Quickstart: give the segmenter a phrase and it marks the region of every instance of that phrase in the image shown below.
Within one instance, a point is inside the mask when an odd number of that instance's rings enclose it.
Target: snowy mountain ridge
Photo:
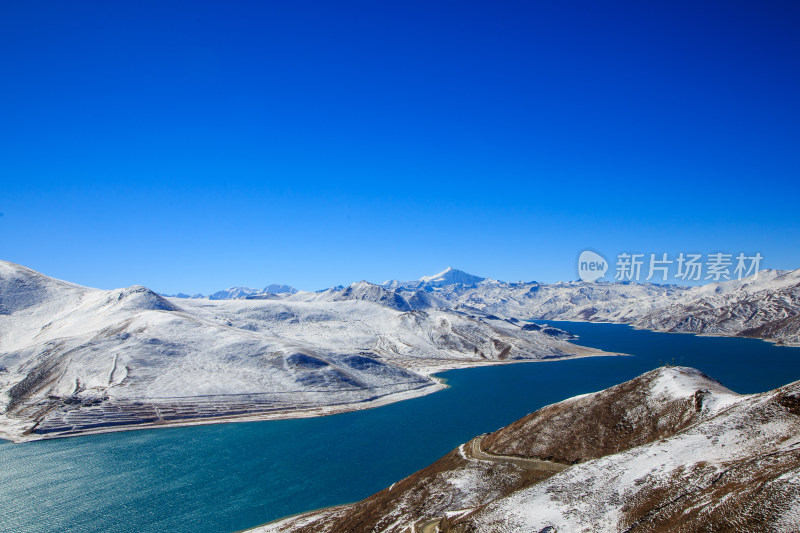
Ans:
[[[756,337],[789,345],[800,345],[800,269],[792,271],[765,270],[748,278],[691,287],[642,283],[590,282],[577,281],[548,284],[533,282],[510,283],[486,278],[469,285],[455,281],[465,279],[459,274],[452,277],[449,283],[408,282],[386,281],[381,286],[403,294],[410,290],[425,291],[428,305],[517,319],[578,320],[624,323],[639,327],[661,331]],[[422,279],[436,280],[448,277],[437,275]],[[460,271],[449,269],[442,274]]]
[[[451,309],[497,316],[509,319],[581,320],[624,323],[639,327],[661,331],[754,337],[789,345],[800,345],[800,271],[764,270],[749,278],[712,283],[693,287],[644,283],[590,282],[577,281],[552,283],[524,282],[510,283],[472,275],[449,267],[438,274],[407,282],[392,280],[383,283],[379,286],[396,294],[382,293],[379,298],[377,289],[366,290],[364,281],[357,289],[353,284],[341,298],[367,298],[377,302],[389,302],[397,308],[416,309]],[[318,294],[331,294],[329,290]]]
[[[271,284],[260,290],[248,287],[231,287],[225,290],[218,291],[206,296],[199,293],[192,295],[180,293],[174,295],[162,294],[162,296],[167,297],[186,299],[200,299],[207,298],[211,300],[242,299],[263,297],[273,295],[289,295],[297,293],[299,289],[283,284]]]
[[[344,289],[315,293],[286,294],[277,299],[248,299],[222,300],[165,298],[141,286],[110,290],[94,289],[56,280],[21,266],[0,261],[0,434],[15,440],[153,425],[251,418],[309,416],[355,409],[437,391],[443,386],[428,375],[437,370],[518,360],[598,355],[603,352],[570,344],[567,337],[523,328],[521,323],[438,307],[412,308],[409,299],[365,281]]]
[[[141,286],[110,290],[93,289],[54,279],[13,263],[0,262],[0,427],[21,427],[12,437],[69,434],[99,427],[151,424],[235,416],[285,416],[356,408],[368,399],[409,397],[441,388],[427,376],[435,370],[503,361],[589,355],[599,352],[568,343],[571,335],[558,329],[527,324],[531,319],[609,321],[658,330],[756,337],[788,344],[800,344],[800,271],[762,271],[757,278],[692,287],[599,282],[510,283],[482,278],[451,269],[405,286],[397,282],[379,285],[363,281],[318,292],[250,292],[238,289],[238,299],[198,299],[165,298]],[[167,407],[153,408],[153,402],[180,397]],[[217,397],[211,410],[199,397]],[[247,400],[234,405],[233,397]]]
[[[447,266],[445,270],[432,276],[424,276],[418,279],[420,282],[428,286],[459,285],[473,285],[485,280],[486,278],[470,274]]]

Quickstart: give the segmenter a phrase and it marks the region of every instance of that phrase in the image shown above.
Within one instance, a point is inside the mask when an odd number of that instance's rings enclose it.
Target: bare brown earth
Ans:
[[[787,474],[796,473],[800,467],[800,450],[771,454],[767,457],[750,457],[729,463],[721,473],[709,465],[694,466],[675,474],[667,486],[645,491],[640,496],[624,505],[626,531],[660,532],[731,531],[798,531],[778,524],[784,510],[786,501],[797,501],[800,497],[800,485],[782,477]],[[687,483],[687,479],[699,480],[699,483]],[[725,502],[721,505],[709,505],[710,502]]]
[[[485,451],[484,446],[485,436],[481,435],[471,440],[464,448],[465,454],[470,458],[479,460],[505,464],[512,464],[523,470],[542,471],[556,473],[565,470],[570,465],[549,460],[519,456],[501,455]]]
[[[438,523],[438,519],[449,509],[462,507],[466,504],[477,505],[487,503],[498,496],[547,478],[554,473],[541,470],[525,470],[512,464],[489,461],[480,461],[465,457],[461,449],[456,449],[424,469],[361,502],[324,512],[320,516],[301,525],[295,521],[275,530],[313,533],[327,532],[401,531],[412,524],[419,526]],[[452,486],[448,475],[454,472],[465,472],[491,481],[483,492],[466,494]]]
[[[777,390],[745,398],[731,406],[700,420],[671,436],[656,440],[650,445],[607,456],[605,460],[582,469],[580,464],[559,482],[553,476],[539,494],[526,489],[523,498],[535,498],[543,493],[570,503],[562,507],[577,515],[583,514],[585,527],[574,530],[641,532],[694,532],[698,531],[797,532],[800,528],[800,387],[799,381]],[[684,464],[661,472],[642,470],[633,487],[614,487],[613,483],[627,468],[640,469],[635,460],[658,453],[658,448],[676,453],[685,453],[686,448],[671,445],[676,442],[690,443],[699,437],[707,442],[706,446],[721,460],[695,462],[689,453]],[[442,530],[452,532],[497,532],[527,530],[518,527],[509,513],[512,508],[502,499],[459,516]],[[598,484],[606,501],[595,507],[618,510],[617,521],[609,523],[603,514],[592,515],[592,507],[580,501],[593,498],[592,487],[597,490]]]
[[[648,403],[650,374],[645,375],[589,396],[547,406],[487,436],[483,448],[490,453],[523,457],[534,457],[555,462],[572,464],[608,455],[672,435],[698,420],[702,410],[704,390],[699,390],[691,397]]]
[[[661,442],[698,426],[714,414],[705,403],[716,397],[736,398],[735,394],[693,369],[660,369],[600,392],[547,406],[487,436],[476,437],[424,469],[361,502],[268,524],[261,531],[336,532],[373,532],[442,531],[455,533],[518,530],[490,511],[507,497],[544,483],[552,485],[582,463],[596,458],[611,457],[641,445]],[[796,472],[800,466],[800,449],[732,460],[721,473],[717,467],[700,463],[675,472],[666,483],[650,483],[644,478],[634,497],[616,504],[623,510],[622,524],[601,530],[648,531],[770,531],[766,525],[776,523],[788,500],[800,496],[800,488],[781,476],[787,472]],[[783,391],[765,405],[751,422],[778,416],[800,419],[800,396]],[[654,386],[688,374],[695,389],[664,391]],[[725,505],[709,508],[707,501],[725,501]],[[582,498],[578,490],[564,497]]]

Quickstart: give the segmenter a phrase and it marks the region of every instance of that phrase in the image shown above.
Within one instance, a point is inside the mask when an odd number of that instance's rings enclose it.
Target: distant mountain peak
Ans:
[[[265,294],[276,294],[287,293],[294,294],[298,292],[298,289],[288,285],[284,284],[271,284],[266,287],[261,292]]]
[[[412,306],[399,294],[383,287],[366,281],[361,281],[352,284],[337,294],[334,298],[335,301],[357,300],[368,301],[375,303],[401,311],[410,311]]]
[[[470,274],[452,267],[447,267],[446,269],[432,276],[424,276],[418,279],[421,282],[430,285],[435,286],[459,284],[468,285],[476,284],[486,279],[486,278]]]
[[[429,282],[439,278],[443,278],[455,272],[462,272],[450,266],[449,265],[446,269],[439,273],[431,276],[423,276],[419,278],[419,281],[425,282]]]
[[[206,296],[202,294],[189,295],[184,293],[179,293],[175,295],[162,294],[162,296],[188,299],[207,298],[211,300],[250,299],[259,299],[263,297],[271,297],[278,295],[294,294],[298,292],[296,288],[283,284],[270,284],[262,290],[241,286],[231,287],[225,290],[218,291]]]

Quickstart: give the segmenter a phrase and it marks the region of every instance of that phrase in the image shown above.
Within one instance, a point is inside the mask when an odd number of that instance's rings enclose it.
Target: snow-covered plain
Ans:
[[[0,263],[0,432],[15,440],[148,425],[324,413],[357,408],[438,390],[442,385],[428,374],[441,369],[527,359],[596,355],[603,352],[572,345],[562,338],[522,328],[520,323],[446,309],[412,309],[393,299],[393,293],[375,284],[355,284],[347,289],[317,293],[282,293],[275,299],[220,300],[164,298],[141,286],[112,290],[93,289],[56,280],[10,262]]]

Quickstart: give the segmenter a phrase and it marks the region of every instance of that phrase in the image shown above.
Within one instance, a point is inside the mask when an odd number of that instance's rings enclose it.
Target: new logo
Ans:
[[[593,282],[604,276],[608,269],[608,262],[600,255],[592,251],[584,250],[580,255],[578,261],[578,273],[581,280],[587,282]]]

